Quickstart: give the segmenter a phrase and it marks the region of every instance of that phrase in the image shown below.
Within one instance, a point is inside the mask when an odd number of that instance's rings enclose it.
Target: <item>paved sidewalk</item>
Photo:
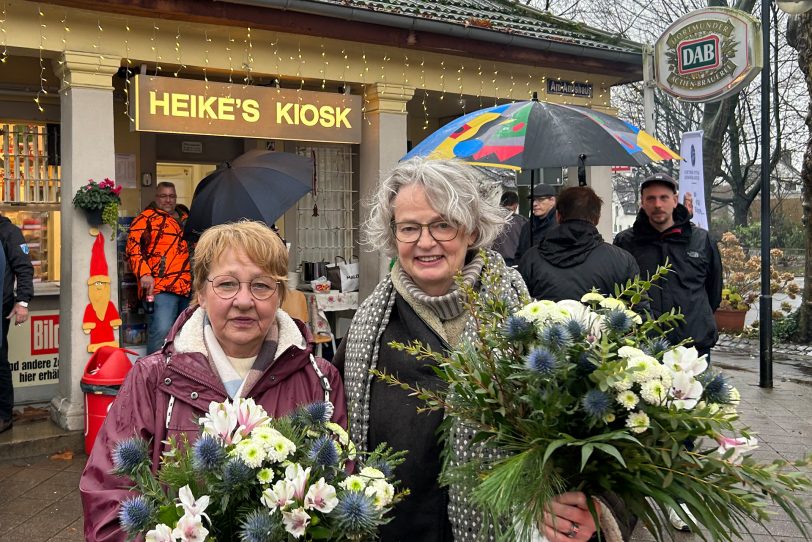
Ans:
[[[812,449],[812,358],[782,356],[776,359],[773,367],[774,386],[771,390],[758,387],[759,362],[756,354],[721,351],[713,352],[713,364],[730,376],[742,395],[740,412],[743,423],[758,433],[760,448],[754,453],[760,460],[769,461],[775,458],[795,459]],[[80,474],[87,457],[80,454],[68,460],[40,457],[0,462],[0,542],[83,541],[81,505],[77,487]],[[767,529],[757,526],[751,527],[755,541],[782,541],[793,542],[803,540],[799,531],[779,509],[771,507],[777,514]],[[675,533],[676,542],[694,542],[701,539],[696,535]],[[639,527],[633,539],[639,541],[651,540],[653,536]],[[806,496],[812,508],[811,494]]]

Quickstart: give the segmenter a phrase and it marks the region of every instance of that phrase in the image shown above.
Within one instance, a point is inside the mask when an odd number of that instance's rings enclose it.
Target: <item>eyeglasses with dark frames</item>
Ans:
[[[205,279],[212,284],[212,289],[216,295],[222,299],[230,299],[236,296],[240,290],[242,284],[248,284],[250,292],[255,299],[260,300],[267,300],[278,290],[278,282],[267,276],[256,277],[250,281],[240,281],[236,278],[230,275],[219,275],[212,278]]]
[[[454,225],[447,221],[436,221],[428,224],[424,224],[413,222],[397,222],[392,225],[393,231],[397,240],[404,243],[414,243],[418,242],[422,234],[423,229],[426,229],[434,240],[440,242],[453,240],[459,233],[459,226]]]

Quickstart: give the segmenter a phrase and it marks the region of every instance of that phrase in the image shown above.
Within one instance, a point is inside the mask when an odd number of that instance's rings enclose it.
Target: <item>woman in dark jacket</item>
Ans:
[[[333,421],[346,427],[346,404],[338,371],[326,361],[314,358],[312,338],[302,321],[294,320],[279,308],[286,291],[287,251],[278,236],[262,223],[244,221],[210,228],[201,236],[194,255],[193,272],[196,304],[180,315],[161,350],[138,361],[126,379],[100,431],[80,482],[85,521],[85,539],[89,541],[117,541],[126,538],[118,524],[119,503],[131,494],[129,480],[112,474],[111,450],[118,441],[137,435],[150,442],[153,468],[157,470],[166,439],[184,432],[193,443],[199,434],[196,420],[207,412],[210,403],[241,397],[251,397],[273,417],[283,416],[301,404],[329,399],[335,406]]]
[[[460,272],[464,282],[480,290],[483,300],[498,298],[517,308],[528,299],[526,287],[515,270],[507,267],[499,254],[488,250],[486,262],[478,252],[493,242],[504,223],[508,212],[498,207],[499,186],[489,186],[474,167],[455,161],[417,159],[401,162],[379,186],[365,230],[372,248],[398,258],[391,270],[357,311],[347,335],[333,362],[342,369],[346,384],[351,439],[362,449],[371,450],[384,441],[399,450],[409,450],[404,463],[394,472],[411,494],[394,508],[394,519],[380,529],[382,542],[464,542],[477,540],[484,519],[470,503],[466,491],[454,485],[447,489],[439,486],[442,447],[436,435],[444,413],[417,414],[420,401],[403,390],[370,377],[370,367],[398,376],[400,380],[416,387],[435,388],[443,385],[429,362],[389,347],[391,341],[407,342],[417,339],[435,351],[448,351],[473,338],[477,332],[472,316],[464,308],[465,296],[454,280]],[[587,540],[596,530],[583,493],[573,492],[558,496],[542,528],[549,541]],[[452,460],[477,452],[461,433],[450,443]],[[483,289],[480,279],[484,272],[502,277],[497,286]],[[614,529],[603,529],[608,541],[621,538],[611,514],[605,513],[602,518],[613,521]]]

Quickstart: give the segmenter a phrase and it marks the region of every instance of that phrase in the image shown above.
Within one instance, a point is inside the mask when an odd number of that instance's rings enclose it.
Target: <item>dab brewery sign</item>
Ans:
[[[694,11],[678,19],[661,36],[655,44],[655,73],[658,86],[670,94],[682,100],[696,102],[713,102],[737,92],[751,81],[763,66],[761,27],[760,21],[749,14],[738,10],[722,7],[710,7]]]
[[[136,131],[142,131],[323,142],[342,143],[360,143],[362,126],[361,97],[356,95],[275,88],[163,77],[136,75],[134,83],[135,90],[132,109],[133,127]]]

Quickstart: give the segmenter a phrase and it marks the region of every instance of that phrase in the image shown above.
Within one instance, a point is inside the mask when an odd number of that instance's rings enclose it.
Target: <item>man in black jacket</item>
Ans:
[[[3,335],[0,350],[0,433],[12,428],[12,414],[14,401],[13,392],[13,385],[8,357],[8,334],[12,320],[19,326],[28,319],[28,305],[33,295],[33,270],[27,245],[20,230],[7,218],[0,215],[0,238],[5,258],[2,295]],[[16,279],[16,298],[14,289]]]
[[[638,275],[638,265],[629,253],[604,241],[596,227],[599,221],[602,201],[590,187],[571,187],[562,191],[557,199],[557,224],[550,228],[545,235],[543,243],[527,251],[522,258],[519,269],[533,298],[556,301],[567,299],[579,300],[595,286],[604,295],[614,294],[614,284],[622,284]]]
[[[536,185],[530,197],[532,201],[532,215],[527,223],[522,228],[516,253],[514,258],[515,262],[520,262],[522,257],[526,251],[540,242],[549,228],[555,224],[556,193],[554,187],[547,185]]]
[[[668,340],[674,345],[687,338],[692,340],[700,355],[709,355],[718,338],[718,334],[713,314],[720,304],[722,285],[722,270],[720,254],[717,246],[706,231],[692,224],[688,210],[677,201],[677,182],[668,175],[660,173],[646,178],[641,185],[641,208],[633,226],[617,235],[613,243],[629,252],[636,258],[642,277],[653,274],[659,266],[667,261],[672,265],[672,269],[665,278],[649,290],[652,311],[655,317],[674,309],[679,309],[685,317],[684,321],[668,333]]]
[[[494,243],[492,249],[502,255],[505,261],[508,266],[515,266],[519,262],[514,258],[517,249],[522,229],[528,222],[528,218],[516,213],[519,206],[519,199],[517,193],[513,191],[506,191],[502,195],[499,205],[506,209],[510,210],[510,214],[506,221],[505,228]]]

